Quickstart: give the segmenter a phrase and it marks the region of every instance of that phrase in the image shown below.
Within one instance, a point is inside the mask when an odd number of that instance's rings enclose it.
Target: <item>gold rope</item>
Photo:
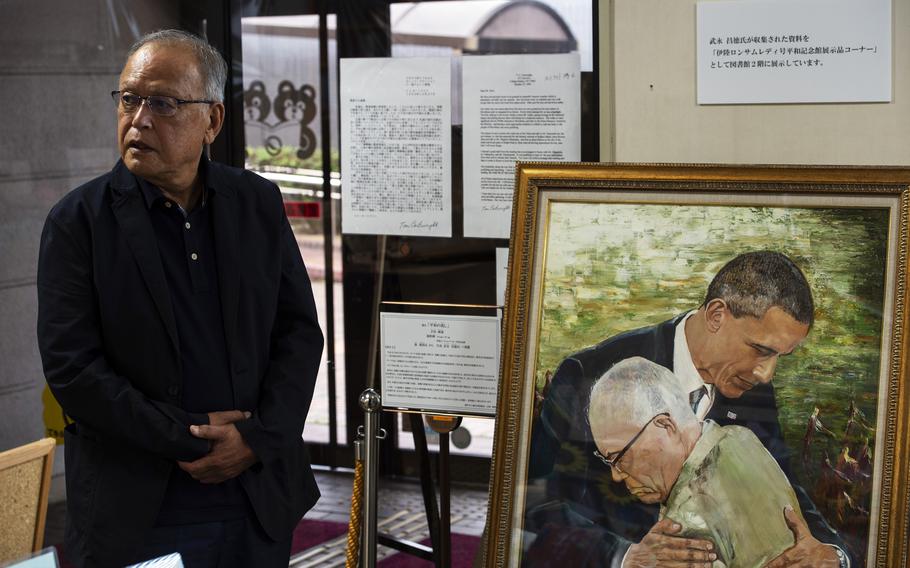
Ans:
[[[345,555],[346,561],[345,568],[357,568],[359,560],[359,554],[361,523],[361,501],[363,489],[363,475],[364,465],[362,460],[356,459],[355,466],[353,488],[351,500],[350,519],[347,536],[347,541]]]

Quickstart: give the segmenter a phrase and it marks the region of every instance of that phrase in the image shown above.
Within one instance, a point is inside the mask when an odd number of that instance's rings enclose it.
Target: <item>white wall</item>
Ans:
[[[696,105],[696,0],[599,0],[600,16],[601,106],[601,157],[602,161],[649,162],[776,163],[883,165],[910,165],[910,1],[894,0],[893,8],[893,103],[840,104],[800,104],[701,106]]]

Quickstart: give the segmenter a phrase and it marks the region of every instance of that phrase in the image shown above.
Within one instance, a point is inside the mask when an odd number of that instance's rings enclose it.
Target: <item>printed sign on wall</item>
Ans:
[[[743,0],[722,2],[704,1],[697,3],[697,104],[848,102],[887,102],[892,99],[891,26],[891,0]]]

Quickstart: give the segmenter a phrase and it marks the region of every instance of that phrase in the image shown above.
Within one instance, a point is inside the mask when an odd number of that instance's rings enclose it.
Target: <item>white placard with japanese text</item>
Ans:
[[[891,0],[739,0],[735,1],[700,1],[697,5],[697,104],[848,102],[886,102],[892,99]]]
[[[498,384],[500,341],[500,317],[432,314],[413,314],[382,312],[380,316],[381,334],[381,383],[382,405],[388,408],[411,409],[445,413],[491,416],[495,415]]]
[[[468,237],[509,238],[510,231],[512,198],[515,186],[515,161],[580,161],[581,152],[580,131],[580,58],[578,53],[564,54],[530,55],[467,56],[463,58],[463,133],[464,235]]]
[[[340,60],[342,188],[342,229],[344,233],[451,237],[451,64],[449,58],[353,58]]]

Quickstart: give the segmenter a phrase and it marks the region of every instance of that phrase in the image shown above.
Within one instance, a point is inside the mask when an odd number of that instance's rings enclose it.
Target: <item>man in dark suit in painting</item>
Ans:
[[[528,483],[530,487],[524,526],[526,537],[525,566],[547,566],[557,559],[579,566],[628,568],[650,566],[711,566],[713,543],[674,536],[680,527],[670,519],[658,520],[659,507],[635,501],[622,484],[611,481],[610,469],[598,454],[585,416],[593,383],[616,363],[632,356],[642,357],[674,371],[699,420],[710,419],[723,426],[734,424],[749,428],[774,457],[793,483],[788,450],[782,436],[772,380],[779,358],[792,352],[806,337],[814,320],[814,304],[808,284],[800,269],[785,255],[763,251],[741,254],[726,264],[712,280],[702,306],[657,325],[623,333],[568,357],[558,366],[532,429]],[[793,487],[807,523],[781,510],[795,536],[795,545],[771,564],[775,566],[850,566],[845,546],[815,507],[804,490],[794,483]]]

